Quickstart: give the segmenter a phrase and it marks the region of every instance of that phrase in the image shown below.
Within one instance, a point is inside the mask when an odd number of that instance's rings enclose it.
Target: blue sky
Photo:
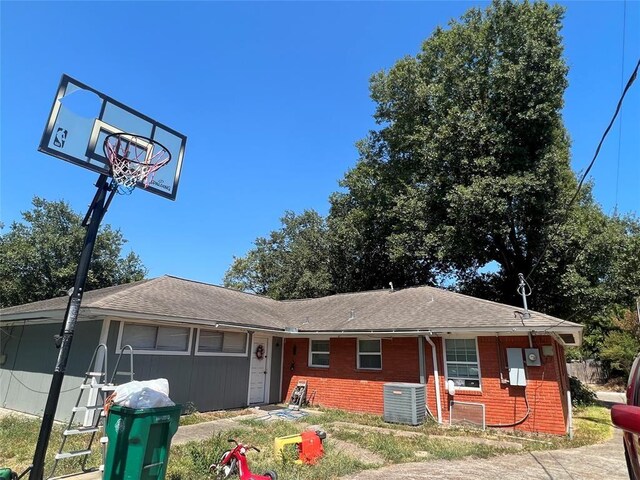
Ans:
[[[255,239],[279,227],[283,211],[313,208],[326,215],[330,193],[338,189],[338,181],[358,160],[354,143],[375,127],[367,83],[370,75],[404,56],[414,55],[435,27],[484,2],[262,2],[258,3],[178,2],[1,2],[0,7],[1,75],[0,216],[6,227],[31,207],[32,196],[68,201],[74,210],[83,214],[94,193],[96,174],[36,151],[60,76],[64,72],[187,135],[188,140],[181,181],[175,203],[143,191],[116,197],[103,221],[121,230],[129,242],[124,249],[138,252],[153,278],[164,273],[219,284],[234,255],[243,256]],[[572,165],[578,173],[587,166],[610,119],[622,89],[640,56],[640,1],[626,2],[626,28],[623,2],[568,2],[564,25],[565,55],[570,70],[564,117],[572,142]],[[637,213],[640,206],[640,79],[628,93],[621,116],[609,135],[592,172],[596,198],[606,212]]]

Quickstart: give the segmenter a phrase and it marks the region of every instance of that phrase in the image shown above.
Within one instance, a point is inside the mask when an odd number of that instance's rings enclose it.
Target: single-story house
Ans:
[[[442,423],[484,412],[486,425],[564,435],[569,420],[568,381],[564,351],[566,345],[580,345],[583,326],[550,316],[431,287],[416,287],[334,295],[315,299],[281,301],[171,276],[89,291],[84,296],[56,418],[68,418],[97,344],[107,344],[107,369],[110,373],[123,346],[133,346],[135,379],[168,378],[173,400],[205,411],[287,401],[299,380],[308,381],[307,397],[313,404],[375,414],[383,414],[383,385],[392,381],[425,384],[427,409]],[[0,407],[38,414],[43,410],[57,353],[52,336],[59,333],[68,298],[61,297],[0,310]]]

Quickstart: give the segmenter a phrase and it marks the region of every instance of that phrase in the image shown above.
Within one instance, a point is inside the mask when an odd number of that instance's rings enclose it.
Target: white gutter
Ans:
[[[251,324],[233,323],[211,319],[190,318],[162,315],[134,313],[130,314],[126,312],[102,309],[98,310],[90,307],[86,309],[82,309],[86,315],[91,315],[108,317],[112,320],[133,322],[140,321],[145,321],[155,323],[174,324],[187,324],[219,328],[240,329],[254,331],[264,332],[281,336],[284,332],[284,328],[280,327],[268,327]]]
[[[334,336],[359,334],[366,335],[402,335],[413,336],[417,334],[422,335],[450,335],[463,334],[468,335],[472,333],[485,334],[492,334],[499,333],[505,335],[521,335],[531,333],[535,335],[557,333],[561,333],[576,334],[583,330],[583,326],[579,326],[575,327],[567,326],[560,328],[548,327],[542,326],[519,327],[465,327],[429,328],[404,330],[400,328],[396,329],[355,329],[333,330],[301,330],[294,328],[288,328],[284,329],[284,333],[300,336],[309,335],[329,335]]]
[[[426,341],[430,344],[432,351],[432,356],[434,368],[434,377],[436,397],[437,415],[437,420],[439,424],[442,424],[442,411],[440,393],[438,366],[436,346],[435,345],[429,336],[425,335],[424,337]]]

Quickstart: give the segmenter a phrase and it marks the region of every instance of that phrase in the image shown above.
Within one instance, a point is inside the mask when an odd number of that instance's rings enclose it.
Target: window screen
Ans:
[[[221,352],[223,344],[223,336],[222,332],[211,331],[205,330],[200,330],[199,342],[198,351],[205,352]]]
[[[168,351],[185,351],[188,349],[189,329],[181,327],[158,327],[158,331],[156,347],[157,350]]]
[[[157,327],[148,325],[128,324],[127,322],[124,326],[121,341],[121,345],[131,345],[134,350],[154,350],[155,346],[157,331]]]
[[[224,332],[223,339],[223,352],[228,353],[245,353],[246,349],[247,338],[247,334],[242,332]]]
[[[381,355],[381,340],[377,339],[375,340],[358,340],[358,368],[363,369],[382,369]]]
[[[480,388],[480,375],[478,359],[477,347],[475,339],[445,339],[445,348],[448,379],[453,381],[456,386],[461,387]]]
[[[162,351],[179,352],[185,352],[189,350],[189,341],[190,329],[187,327],[171,327],[137,324],[125,323],[120,343],[121,346],[130,345],[136,350]]]
[[[327,338],[326,340],[310,340],[310,365],[320,367],[329,367],[330,346],[330,342]]]
[[[198,352],[202,353],[237,354],[246,354],[248,334],[245,332],[235,332],[208,330],[200,330],[198,346]]]

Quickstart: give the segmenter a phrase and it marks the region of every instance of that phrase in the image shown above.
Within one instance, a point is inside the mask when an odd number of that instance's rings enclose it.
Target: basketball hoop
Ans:
[[[118,187],[118,194],[130,194],[139,183],[145,188],[152,184],[155,173],[162,167],[171,161],[171,154],[167,148],[158,142],[146,137],[127,133],[109,134],[105,139],[103,147],[105,155],[111,165],[111,174]]]

